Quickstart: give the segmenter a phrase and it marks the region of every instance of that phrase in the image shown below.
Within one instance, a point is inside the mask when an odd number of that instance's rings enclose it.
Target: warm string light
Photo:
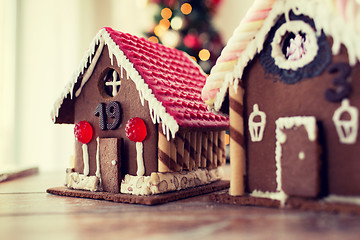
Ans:
[[[166,7],[161,10],[161,16],[162,18],[159,23],[154,29],[155,36],[148,37],[150,41],[158,43],[160,38],[163,43],[168,46],[175,47],[179,40],[179,34],[175,31],[179,31],[183,26],[183,19],[179,16],[174,16],[172,19],[173,12],[170,8]],[[209,49],[203,49],[198,52],[198,57],[201,61],[205,62],[209,60],[211,55]],[[185,3],[181,5],[180,9],[183,14],[186,15],[190,14],[192,11],[192,7],[190,3]],[[198,58],[191,56],[196,62]],[[191,43],[190,45],[189,47],[191,47]]]
[[[178,1],[174,0],[164,1],[159,1],[151,0],[159,6],[156,17],[157,23],[148,35],[150,41],[163,44],[166,46],[176,48],[186,52],[203,68],[205,72],[209,72],[214,62],[215,56],[219,53],[222,44],[220,39],[216,32],[214,32],[208,19],[211,14],[209,16],[204,13],[210,12],[212,14],[218,4],[219,0],[200,0],[205,4],[200,4],[188,1]],[[198,28],[200,24],[205,28]],[[140,2],[145,0],[136,0]]]
[[[167,30],[167,28],[161,25],[157,25],[154,29],[154,34],[159,37],[161,37]]]
[[[171,28],[177,31],[181,29],[183,26],[183,21],[181,17],[178,16],[174,17],[171,21]]]
[[[152,36],[148,38],[148,40],[155,43],[159,43],[159,39],[155,36]]]
[[[186,15],[190,14],[192,10],[192,6],[188,3],[184,3],[183,5],[182,3],[181,9],[180,9],[183,14]]]
[[[170,21],[167,19],[162,19],[161,21],[160,19],[159,25],[160,25],[165,28],[168,29],[169,29],[170,25]]]
[[[163,19],[170,19],[172,15],[172,10],[169,8],[163,8],[161,12],[161,15]]]
[[[200,60],[205,61],[209,60],[210,56],[210,54],[209,50],[205,49],[201,49],[203,50],[200,50],[198,55],[200,59]]]

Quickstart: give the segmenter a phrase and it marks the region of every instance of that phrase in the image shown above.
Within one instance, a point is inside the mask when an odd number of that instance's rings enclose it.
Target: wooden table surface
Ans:
[[[0,183],[0,239],[60,239],[64,240],[75,239],[154,239],[158,240],[167,239],[180,239],[184,240],[195,239],[226,239],[287,239],[342,239],[360,239],[360,216],[337,214],[319,213],[251,207],[245,207],[214,203],[210,201],[207,195],[191,198],[157,206],[147,206],[123,204],[104,201],[54,196],[45,192],[47,188],[61,186],[64,179],[64,172],[41,172],[37,175]]]

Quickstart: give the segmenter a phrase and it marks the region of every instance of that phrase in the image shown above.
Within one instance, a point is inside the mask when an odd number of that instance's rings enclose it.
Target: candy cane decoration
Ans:
[[[93,130],[90,124],[86,121],[80,121],[75,125],[74,129],[74,133],[76,140],[82,143],[83,160],[84,164],[83,174],[86,176],[90,175],[89,174],[89,159],[88,146],[87,144],[91,141],[93,134]]]
[[[222,87],[226,79],[233,78],[232,74],[234,67],[238,64],[239,58],[250,42],[253,41],[255,36],[260,28],[262,27],[265,20],[268,16],[271,10],[275,0],[256,0],[248,11],[246,15],[234,32],[232,36],[223,50],[215,65],[211,70],[210,74],[202,91],[202,98],[206,103],[208,105],[215,108],[215,110],[219,110],[220,106],[218,101],[223,99],[216,99],[217,94]],[[239,85],[235,84],[232,86],[236,89]]]
[[[144,122],[141,118],[135,117],[128,120],[128,121],[125,128],[126,135],[131,141],[136,142],[137,160],[137,176],[143,176],[145,172],[143,157],[143,145],[142,141],[146,138],[147,132],[146,126]]]

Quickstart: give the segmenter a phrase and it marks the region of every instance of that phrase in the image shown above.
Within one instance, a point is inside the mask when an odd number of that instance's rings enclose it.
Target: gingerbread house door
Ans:
[[[315,117],[285,117],[283,118],[279,118],[276,122],[276,159],[277,169],[278,191],[282,191],[290,196],[309,197],[315,197],[319,195],[320,191],[320,169],[321,165],[320,150],[318,142],[318,131]]]
[[[120,192],[121,174],[120,170],[121,168],[121,154],[123,142],[122,138],[99,138],[99,155],[100,173],[103,190],[107,192],[118,193]]]

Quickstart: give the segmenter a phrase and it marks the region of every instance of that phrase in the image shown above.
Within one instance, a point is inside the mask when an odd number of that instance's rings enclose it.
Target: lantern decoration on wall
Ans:
[[[85,121],[80,121],[75,125],[74,130],[75,139],[80,142],[82,143],[83,158],[84,166],[83,174],[86,176],[90,175],[89,174],[89,159],[88,146],[87,144],[91,141],[93,134],[93,129],[89,122]]]
[[[137,176],[143,176],[145,172],[143,157],[143,140],[146,138],[147,132],[146,126],[144,122],[141,118],[135,117],[130,119],[129,119],[126,125],[125,129],[126,135],[131,141],[136,142],[137,162]]]
[[[356,141],[358,132],[359,118],[359,112],[357,108],[352,106],[351,107],[348,99],[343,99],[345,100],[342,100],[341,106],[335,111],[333,117],[333,121],[337,131],[340,142],[344,144],[354,144]],[[346,119],[341,116],[346,116],[344,115],[349,115]]]
[[[258,104],[254,104],[253,107],[253,112],[250,114],[248,122],[249,131],[250,133],[252,143],[253,142],[258,142],[262,141],[263,137],[263,135],[266,123],[266,114],[263,112],[259,110]]]

